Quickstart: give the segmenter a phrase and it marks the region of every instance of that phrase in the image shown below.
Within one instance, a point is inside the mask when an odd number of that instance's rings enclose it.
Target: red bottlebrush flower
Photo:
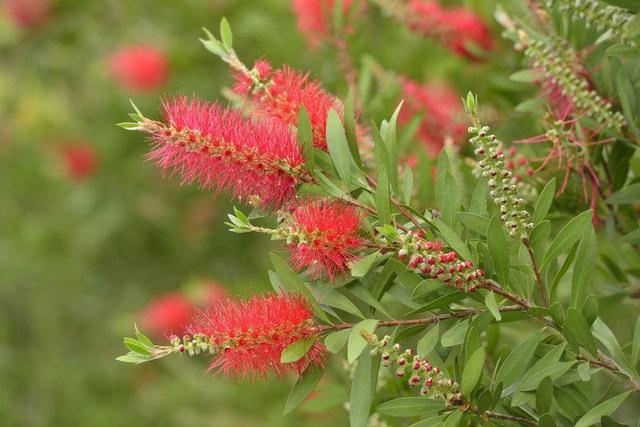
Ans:
[[[150,302],[140,313],[141,327],[144,331],[155,337],[160,337],[167,336],[171,334],[182,335],[195,312],[194,306],[181,292],[173,292],[162,296]]]
[[[340,201],[332,201],[324,199],[303,201],[292,213],[291,226],[296,237],[297,241],[291,243],[290,248],[292,255],[292,261],[296,269],[300,270],[306,267],[310,277],[317,278],[327,276],[332,280],[337,275],[344,272],[348,269],[348,262],[354,260],[355,256],[354,252],[363,245],[363,239],[358,236],[361,222],[361,216],[357,209]]]
[[[164,170],[172,169],[180,173],[184,183],[198,181],[202,187],[212,189],[217,192],[230,191],[238,198],[265,207],[278,207],[294,195],[297,184],[309,178],[297,141],[286,126],[272,120],[251,121],[235,111],[197,99],[188,100],[185,96],[163,101],[165,124],[146,120],[142,127],[144,131],[151,133],[155,147],[147,157]]]
[[[250,377],[255,380],[264,378],[270,369],[278,376],[291,372],[300,373],[310,365],[321,367],[325,360],[325,348],[320,342],[315,342],[309,352],[296,362],[285,364],[280,362],[281,353],[290,344],[301,339],[309,339],[316,336],[317,329],[313,320],[313,313],[304,299],[298,295],[282,293],[253,297],[248,300],[228,300],[212,304],[207,310],[201,312],[189,328],[189,334],[205,334],[213,344],[221,349],[210,364],[210,369],[218,369],[226,376],[236,379],[244,379]]]
[[[437,156],[444,144],[449,138],[454,144],[463,143],[466,133],[465,123],[462,119],[462,112],[458,95],[454,89],[444,86],[421,84],[405,78],[402,84],[402,97],[405,102],[399,116],[400,124],[406,124],[417,114],[423,114],[417,133],[418,138],[423,142],[430,155]]]
[[[94,174],[99,164],[99,159],[96,151],[93,146],[83,143],[76,143],[72,144],[67,144],[61,148],[61,157],[68,176],[75,181],[81,181],[86,179]]]
[[[326,150],[326,121],[330,109],[334,109],[341,116],[343,108],[341,103],[332,95],[324,90],[318,81],[310,78],[309,74],[303,74],[288,67],[272,71],[271,67],[267,61],[257,61],[254,66],[253,72],[258,75],[260,88],[256,88],[256,80],[251,76],[238,71],[235,76],[236,83],[234,87],[235,92],[244,96],[248,96],[257,105],[259,114],[270,117],[276,118],[289,126],[297,126],[298,114],[301,105],[304,105],[308,113],[312,127],[314,145],[318,148]]]
[[[443,9],[436,1],[428,0],[411,0],[407,6],[406,19],[411,29],[427,37],[434,38],[459,55],[473,59],[477,59],[473,53],[468,50],[467,44],[472,43],[485,50],[493,48],[493,41],[489,29],[482,19],[470,10],[462,8]]]
[[[333,16],[335,5],[334,0],[292,0],[292,7],[296,17],[297,26],[300,32],[304,35],[308,45],[312,49],[316,49],[326,38],[331,37]],[[342,9],[343,16],[347,16],[353,4],[353,0],[342,0]],[[355,15],[360,15],[364,10],[366,6],[365,2],[361,0],[356,0],[358,3],[355,11]]]
[[[47,22],[51,14],[51,4],[50,0],[6,0],[4,3],[4,8],[7,15],[16,25],[25,28],[35,28],[40,27]]]
[[[135,45],[120,49],[111,55],[108,60],[108,65],[109,71],[112,76],[124,89],[136,92],[147,92],[155,90],[163,86],[167,82],[169,71],[169,66],[167,57],[163,52],[153,47],[145,45]]]

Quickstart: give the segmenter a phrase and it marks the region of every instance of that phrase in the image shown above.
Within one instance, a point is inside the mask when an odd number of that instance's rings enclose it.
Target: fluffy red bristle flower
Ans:
[[[303,74],[288,67],[273,70],[268,62],[262,60],[255,63],[251,76],[241,72],[236,72],[234,91],[239,94],[248,97],[256,104],[258,113],[265,116],[276,118],[289,126],[297,126],[298,113],[302,104],[307,110],[312,127],[314,145],[318,148],[326,150],[327,146],[326,137],[326,122],[330,108],[342,115],[343,108],[341,103],[332,95],[323,89],[320,83],[308,74]]]
[[[348,269],[348,262],[354,260],[356,256],[354,252],[361,247],[364,241],[358,234],[362,220],[360,212],[353,206],[337,200],[317,199],[309,199],[299,204],[292,213],[290,225],[293,237],[289,244],[293,266],[299,270],[306,268],[309,275],[314,278],[319,278],[327,276],[332,280],[335,276],[344,272]]]
[[[98,167],[99,161],[98,155],[94,147],[85,143],[74,143],[72,144],[67,144],[61,148],[60,153],[67,174],[72,180],[81,181],[93,175]]]
[[[466,46],[471,43],[484,50],[490,50],[493,46],[493,40],[488,27],[480,17],[470,10],[460,7],[449,9],[442,8],[435,0],[411,0],[407,6],[406,17],[409,27],[427,37],[438,40],[455,53],[473,59],[478,59]]]
[[[163,101],[165,124],[145,119],[141,129],[151,134],[155,147],[147,157],[164,170],[173,169],[181,174],[184,182],[197,181],[202,187],[212,189],[217,192],[230,191],[241,200],[265,207],[278,207],[294,195],[297,184],[309,178],[296,138],[283,123],[271,120],[253,121],[244,117],[239,113],[214,103],[183,97]]]
[[[167,82],[169,71],[169,67],[168,60],[165,53],[151,46],[145,45],[135,45],[122,48],[111,55],[108,60],[109,71],[111,75],[124,89],[136,92],[147,92],[155,90],[163,86]]]
[[[310,49],[316,49],[325,39],[331,35],[333,15],[335,7],[335,0],[292,0],[292,7],[296,17],[297,26],[299,30],[304,36]],[[353,0],[342,0],[342,10],[343,16],[347,16],[352,9]],[[357,0],[355,15],[360,15],[367,5],[363,0]]]
[[[141,327],[153,337],[158,337],[167,336],[170,334],[182,334],[185,330],[195,312],[194,306],[186,297],[182,292],[171,292],[151,301],[140,313]]]
[[[280,363],[281,353],[287,346],[301,339],[310,339],[317,336],[318,330],[313,319],[313,313],[302,296],[284,293],[272,294],[254,296],[247,300],[228,300],[215,303],[198,315],[188,330],[192,335],[201,334],[206,336],[216,349],[220,349],[210,365],[210,369],[219,369],[224,375],[238,380],[247,378],[258,379],[264,378],[270,369],[278,377],[290,372],[300,373],[310,365],[321,367],[325,360],[325,348],[320,342],[314,342],[310,350],[298,361],[291,363]]]
[[[405,78],[402,83],[401,94],[405,102],[399,116],[399,123],[405,124],[418,114],[423,115],[417,131],[417,136],[424,144],[429,154],[436,156],[444,145],[446,140],[450,140],[455,144],[463,142],[466,135],[466,126],[462,116],[459,97],[454,89],[446,86],[431,84],[421,84]]]
[[[45,24],[48,20],[51,14],[51,0],[6,0],[4,3],[4,9],[8,17],[17,25],[24,28],[36,28]]]

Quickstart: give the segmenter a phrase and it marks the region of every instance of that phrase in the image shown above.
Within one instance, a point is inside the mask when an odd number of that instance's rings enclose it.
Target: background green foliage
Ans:
[[[3,425],[220,425],[345,425],[348,416],[341,406],[350,393],[345,378],[318,387],[323,399],[308,402],[292,416],[283,418],[282,412],[290,386],[288,381],[235,385],[202,374],[205,360],[170,360],[134,367],[113,362],[121,347],[122,331],[130,331],[136,312],[157,294],[183,287],[192,280],[213,278],[225,284],[236,295],[270,289],[266,273],[269,263],[267,237],[228,233],[223,223],[231,203],[190,187],[181,187],[176,179],[163,180],[158,170],[142,162],[147,147],[138,136],[113,126],[127,117],[130,96],[149,115],[158,110],[159,94],[133,95],[118,88],[106,73],[105,57],[120,46],[143,41],[168,51],[172,78],[163,93],[195,93],[208,99],[220,98],[220,89],[230,83],[227,66],[200,46],[201,27],[215,28],[221,16],[226,16],[234,27],[234,47],[247,64],[263,55],[278,66],[285,63],[316,75],[329,90],[342,96],[347,92],[335,53],[329,47],[310,52],[299,35],[287,0],[248,2],[197,0],[182,3],[166,0],[107,1],[57,0],[52,18],[45,27],[33,32],[19,30],[0,15],[0,389],[0,415]],[[350,48],[358,65],[366,63],[370,54],[383,66],[417,80],[445,80],[464,93],[471,88],[488,108],[494,130],[505,142],[542,132],[528,113],[516,111],[515,106],[535,93],[535,87],[508,78],[523,65],[509,42],[500,40],[501,29],[492,17],[496,1],[465,1],[491,23],[498,47],[486,64],[472,64],[411,33],[371,7],[364,24],[358,24]],[[598,249],[608,255],[591,280],[603,287],[606,298],[600,300],[599,313],[623,344],[631,340],[638,305],[622,303],[635,279],[634,254],[622,254],[603,238]],[[57,152],[61,143],[83,140],[97,148],[101,162],[97,174],[82,183],[67,180]],[[397,93],[374,83],[364,108],[366,120],[388,118],[396,107]],[[484,337],[492,353],[506,355],[516,346],[499,342],[493,326]],[[506,326],[502,333],[508,343],[519,343],[535,331]],[[621,412],[631,421],[638,401],[630,398]],[[587,207],[563,201],[572,216]],[[382,394],[386,401],[398,396],[398,389]],[[567,297],[569,278],[557,289]],[[459,188],[466,201],[474,187]],[[578,391],[592,395],[591,384]],[[432,188],[425,200],[433,207]],[[464,339],[448,334],[453,343]],[[442,335],[453,322],[441,326]]]

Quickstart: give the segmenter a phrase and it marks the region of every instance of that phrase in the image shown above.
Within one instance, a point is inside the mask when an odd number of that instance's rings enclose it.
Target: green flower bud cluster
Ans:
[[[506,167],[504,154],[502,145],[495,135],[489,133],[490,128],[479,123],[476,116],[474,120],[474,126],[469,127],[468,131],[472,136],[469,141],[476,147],[474,152],[479,159],[478,166],[481,170],[481,176],[489,179],[488,183],[492,200],[499,206],[500,214],[500,219],[508,229],[510,236],[519,238],[524,240],[528,238],[528,231],[533,228],[533,224],[529,221],[530,215],[523,207],[526,201],[518,196],[518,186],[512,172]]]
[[[566,41],[556,36],[549,36],[542,40],[532,38],[520,31],[520,39],[525,47],[525,55],[533,60],[533,67],[542,70],[544,76],[550,83],[559,87],[563,95],[570,99],[578,112],[587,116],[591,117],[599,123],[619,131],[626,125],[625,117],[619,112],[613,110],[611,104],[606,101],[594,90],[589,87],[589,82],[575,70],[581,68],[576,52],[568,45]]]
[[[181,338],[174,335],[170,337],[170,342],[174,352],[183,354],[185,353],[191,356],[199,355],[201,353],[207,353],[214,354],[216,351],[216,347],[206,335],[202,334],[196,334],[192,336],[185,335]]]
[[[546,0],[546,6],[549,8],[556,7],[563,16],[567,16],[574,21],[584,22],[588,28],[594,28],[600,32],[610,31],[612,39],[620,43],[635,46],[636,44],[632,37],[628,23],[633,19],[633,15],[622,9],[617,7],[604,4],[597,0]]]
[[[459,390],[459,384],[455,381],[445,377],[439,368],[432,366],[424,356],[417,355],[410,349],[402,350],[399,343],[391,345],[391,337],[387,336],[380,340],[376,335],[367,333],[364,337],[373,347],[370,353],[372,357],[381,354],[383,366],[395,369],[395,377],[405,379],[411,388],[419,386],[421,395],[431,395],[434,400],[444,400],[450,405],[460,406],[465,400]]]

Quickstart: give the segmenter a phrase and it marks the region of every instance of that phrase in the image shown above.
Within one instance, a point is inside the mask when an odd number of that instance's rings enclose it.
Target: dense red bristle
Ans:
[[[148,157],[164,170],[174,170],[181,174],[184,183],[197,181],[202,187],[212,189],[217,192],[228,191],[240,199],[252,201],[262,206],[279,207],[294,195],[298,177],[295,173],[302,173],[303,160],[295,137],[286,126],[273,120],[251,121],[239,113],[214,103],[183,97],[163,101],[165,124],[178,132],[169,138],[161,127],[153,130],[153,141],[157,144]],[[196,143],[191,143],[188,137],[181,132],[196,135]]]
[[[300,373],[310,365],[323,366],[325,359],[325,347],[319,342],[314,343],[310,351],[297,362],[285,364],[280,362],[281,353],[290,344],[300,339],[314,337],[317,333],[313,320],[313,313],[302,296],[284,293],[254,296],[247,300],[227,300],[212,304],[207,310],[200,312],[189,329],[190,334],[203,334],[209,337],[212,342],[225,347],[213,359],[209,369],[218,369],[224,375],[237,380],[246,378],[263,379],[270,370],[278,377],[290,372]]]
[[[290,126],[297,126],[298,113],[302,104],[307,110],[312,127],[314,145],[318,148],[326,150],[326,123],[328,115],[330,109],[334,109],[341,117],[343,113],[342,104],[332,95],[323,89],[320,83],[308,74],[304,74],[287,67],[271,71],[271,67],[264,61],[258,61],[254,67],[260,71],[260,79],[269,81],[264,91],[254,91],[253,82],[249,76],[241,73],[236,73],[234,91],[239,94],[250,97],[257,106],[259,114],[277,119]]]
[[[309,241],[294,245],[291,249],[293,266],[299,270],[306,268],[309,275],[314,278],[328,277],[331,279],[348,270],[348,262],[354,260],[355,256],[354,252],[362,246],[363,240],[358,234],[361,222],[361,216],[356,208],[339,201],[332,201],[321,199],[315,200],[311,199],[301,203],[292,214],[292,228],[309,237]]]

